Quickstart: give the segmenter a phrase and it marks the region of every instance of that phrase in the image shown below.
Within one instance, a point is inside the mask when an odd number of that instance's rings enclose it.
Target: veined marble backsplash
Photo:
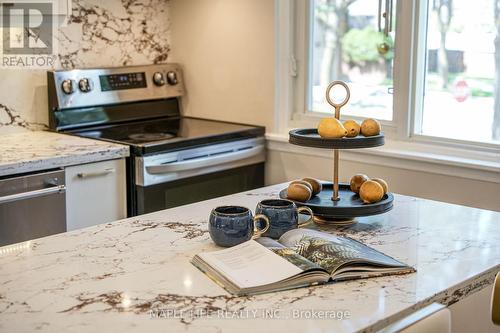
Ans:
[[[170,24],[168,0],[143,0],[139,1],[129,0],[72,0],[72,14],[66,26],[58,28],[58,59],[54,69],[70,69],[75,68],[149,64],[166,62],[170,51]],[[20,69],[0,69],[0,134],[46,128],[48,123],[47,104],[46,70]]]

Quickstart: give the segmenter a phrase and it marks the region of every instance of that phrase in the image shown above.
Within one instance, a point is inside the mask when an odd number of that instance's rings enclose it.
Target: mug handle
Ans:
[[[262,214],[256,214],[253,219],[254,221],[254,237],[258,237],[265,233],[269,228],[270,224],[268,217]],[[257,226],[257,222],[256,224],[255,222],[260,219],[263,220],[265,222],[265,226],[263,229],[259,229]]]
[[[306,221],[298,224],[299,227],[308,223],[312,221],[313,221],[314,216],[313,212],[309,207],[305,206],[302,206],[297,208],[298,213],[307,212],[308,215],[310,215],[310,218]]]

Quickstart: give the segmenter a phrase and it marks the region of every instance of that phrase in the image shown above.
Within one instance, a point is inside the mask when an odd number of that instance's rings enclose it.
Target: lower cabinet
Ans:
[[[453,333],[467,333],[474,332],[489,333],[500,332],[499,327],[493,324],[490,310],[493,285],[491,285],[479,291],[466,297],[448,307],[451,312],[451,328]]]
[[[118,159],[87,164],[65,167],[66,194],[67,231],[69,231],[126,218],[126,174],[125,159]]]

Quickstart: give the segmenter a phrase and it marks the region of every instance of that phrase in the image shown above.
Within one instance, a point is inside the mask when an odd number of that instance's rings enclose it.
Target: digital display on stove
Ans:
[[[115,74],[107,75],[101,75],[99,76],[101,88],[101,91],[108,91],[129,89],[140,88],[146,88],[147,84],[145,74],[144,72],[138,72],[134,73]]]

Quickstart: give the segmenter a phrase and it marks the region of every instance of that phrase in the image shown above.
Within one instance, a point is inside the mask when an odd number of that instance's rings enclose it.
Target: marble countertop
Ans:
[[[10,175],[49,169],[67,166],[113,159],[125,157],[129,155],[129,150],[128,146],[63,134],[45,131],[26,131],[28,132],[0,135],[0,176]]]
[[[236,204],[254,208],[259,200],[277,196],[282,184],[119,221],[0,248],[0,332],[93,332],[101,330],[131,332],[256,332],[318,332],[323,331],[346,332],[373,332],[432,302],[450,305],[492,283],[496,272],[500,270],[500,213],[403,196],[395,195],[394,210],[382,215],[362,218],[353,226],[340,228],[320,227],[325,231],[350,236],[415,267],[418,271],[414,274],[348,281],[254,296],[236,297],[229,294],[189,263],[198,252],[218,250],[207,233],[207,218],[212,207],[224,204]]]

